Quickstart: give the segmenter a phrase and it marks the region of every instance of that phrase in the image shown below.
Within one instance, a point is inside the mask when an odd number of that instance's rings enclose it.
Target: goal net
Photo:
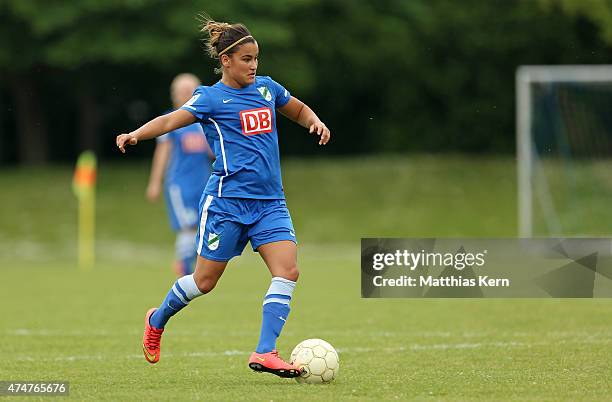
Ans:
[[[548,236],[602,236],[612,234],[612,65],[587,66],[522,66],[516,72],[518,209],[519,237]]]

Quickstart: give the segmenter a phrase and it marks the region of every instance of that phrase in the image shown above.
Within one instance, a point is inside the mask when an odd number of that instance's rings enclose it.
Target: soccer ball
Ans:
[[[291,363],[302,369],[302,374],[296,378],[296,382],[313,384],[330,382],[335,379],[339,371],[339,358],[335,349],[326,341],[319,339],[309,339],[301,342],[293,349],[290,359]]]

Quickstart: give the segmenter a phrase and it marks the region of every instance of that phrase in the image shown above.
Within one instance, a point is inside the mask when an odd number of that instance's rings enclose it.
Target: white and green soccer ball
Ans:
[[[293,350],[290,358],[290,362],[298,367],[302,370],[302,374],[295,379],[300,383],[318,384],[331,382],[337,377],[339,370],[339,359],[338,354],[334,348],[327,342],[321,339],[308,339],[299,343]]]

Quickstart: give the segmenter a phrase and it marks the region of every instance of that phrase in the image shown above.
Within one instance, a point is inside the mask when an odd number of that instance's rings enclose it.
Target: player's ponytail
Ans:
[[[201,31],[207,35],[206,45],[208,53],[211,57],[216,59],[225,54],[231,56],[243,43],[255,43],[255,39],[251,35],[246,26],[240,23],[232,24],[215,21],[208,17],[202,18]]]

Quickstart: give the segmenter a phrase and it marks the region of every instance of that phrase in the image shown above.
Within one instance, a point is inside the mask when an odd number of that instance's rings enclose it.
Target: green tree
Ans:
[[[612,1],[608,0],[540,0],[540,2],[546,10],[551,11],[555,9],[559,9],[565,14],[574,17],[581,17],[585,18],[597,27],[601,38],[608,44],[612,44]]]
[[[514,152],[514,73],[520,64],[606,63],[610,55],[610,3],[572,0],[466,1],[438,0],[366,0],[357,2],[346,0],[227,0],[223,2],[172,0],[81,0],[77,2],[52,2],[45,0],[4,0],[0,5],[0,87],[10,88],[18,123],[21,162],[44,161],[48,144],[55,156],[72,157],[73,149],[66,154],[58,144],[77,144],[74,148],[98,148],[111,155],[110,143],[117,130],[129,129],[167,107],[167,85],[174,74],[184,71],[199,73],[208,85],[217,79],[211,75],[214,64],[203,52],[196,16],[204,10],[217,20],[246,23],[260,43],[260,74],[272,76],[313,107],[335,132],[327,151],[342,153],[380,151],[400,152],[424,151]],[[305,153],[318,149],[301,129],[279,118],[282,151]]]
[[[10,84],[17,109],[18,130],[20,134],[20,158],[24,163],[44,161],[47,153],[45,141],[48,137],[44,127],[45,113],[36,104],[38,97],[35,85],[43,70],[45,78],[49,69],[59,70],[69,76],[66,82],[79,110],[62,109],[67,116],[79,119],[76,136],[81,148],[96,148],[102,109],[97,95],[101,89],[98,83],[101,77],[114,70],[108,66],[120,66],[125,70],[134,69],[177,72],[177,61],[190,57],[202,60],[197,17],[204,10],[220,19],[232,16],[232,20],[240,20],[242,16],[253,15],[251,27],[260,38],[272,47],[287,45],[293,38],[293,32],[288,23],[282,23],[284,15],[295,8],[310,3],[304,0],[284,1],[276,0],[268,2],[263,10],[259,1],[196,2],[184,0],[169,1],[165,0],[83,0],[76,2],[51,2],[44,0],[6,0],[0,8],[2,46],[0,50],[0,70]],[[211,62],[203,62],[210,67]]]

